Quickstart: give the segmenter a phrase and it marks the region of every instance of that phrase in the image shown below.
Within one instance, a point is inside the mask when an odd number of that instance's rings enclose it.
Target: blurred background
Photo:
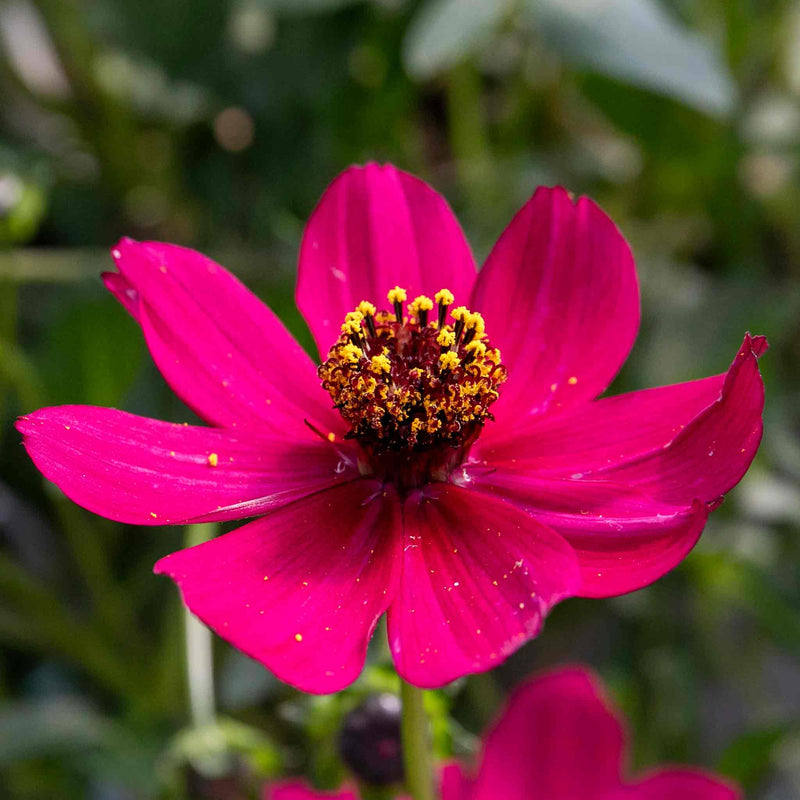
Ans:
[[[700,544],[681,567],[644,591],[610,601],[566,601],[549,618],[545,633],[493,674],[465,680],[429,697],[439,755],[468,755],[510,686],[545,664],[581,660],[598,669],[630,717],[636,768],[670,761],[707,765],[735,778],[757,800],[800,797],[800,179],[800,5],[776,0],[13,0],[0,0],[0,796],[15,798],[254,798],[264,778],[302,772],[326,788],[344,775],[335,740],[344,715],[369,693],[395,686],[379,643],[364,678],[351,690],[331,698],[301,697],[217,639],[212,643],[216,701],[211,707],[203,635],[188,629],[174,586],[150,572],[157,558],[210,531],[141,530],[101,520],[69,503],[34,471],[12,426],[16,415],[44,405],[88,402],[178,421],[192,418],[164,384],[147,356],[137,327],[102,287],[98,274],[112,265],[106,251],[120,234],[168,240],[205,250],[238,274],[270,304],[305,344],[311,342],[292,301],[296,254],[304,221],[328,182],[351,162],[386,159],[427,179],[451,201],[480,260],[536,185],[558,183],[597,199],[634,245],[643,289],[643,333],[613,390],[621,391],[700,377],[726,369],[747,331],[768,334],[772,348],[762,360],[768,398],[764,444],[748,476],[713,517]],[[200,671],[190,703],[185,653],[188,646]]]

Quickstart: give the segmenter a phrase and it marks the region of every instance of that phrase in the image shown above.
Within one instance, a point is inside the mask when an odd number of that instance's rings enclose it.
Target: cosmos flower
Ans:
[[[624,723],[596,676],[581,666],[555,670],[528,681],[513,692],[503,713],[485,737],[475,776],[468,774],[455,762],[444,767],[440,780],[440,800],[613,800],[738,800],[742,796],[736,787],[719,777],[696,768],[672,767],[656,769],[632,780],[627,777],[627,750]],[[301,781],[288,781],[266,789],[264,800],[359,800],[354,788],[335,793],[317,793]]]
[[[107,287],[140,324],[153,359],[172,388],[210,427],[170,424],[106,408],[67,406],[42,409],[20,419],[18,427],[37,467],[72,499],[91,511],[125,523],[156,525],[255,518],[237,530],[162,559],[154,569],[175,579],[190,610],[223,637],[301,690],[320,693],[338,691],[359,676],[376,622],[386,613],[390,646],[398,672],[410,683],[429,688],[495,666],[539,631],[551,606],[569,596],[605,597],[643,588],[679,563],[694,546],[710,512],[747,469],[761,440],[763,388],[756,361],[767,342],[748,333],[727,374],[598,400],[629,353],[639,325],[639,293],[631,251],[612,221],[588,198],[573,199],[563,188],[540,188],[509,224],[478,276],[469,247],[447,203],[423,182],[394,168],[372,164],[348,169],[329,187],[308,223],[300,251],[297,301],[319,348],[319,368],[272,313],[226,270],[197,252],[172,245],[123,239],[112,252],[118,271],[104,275]]]

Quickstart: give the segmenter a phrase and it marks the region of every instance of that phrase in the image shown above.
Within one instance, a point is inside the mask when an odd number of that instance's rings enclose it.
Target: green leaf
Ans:
[[[265,0],[265,6],[272,11],[298,15],[322,13],[334,11],[347,6],[353,5],[364,0]]]
[[[788,726],[771,727],[750,732],[734,741],[724,752],[717,765],[719,771],[733,779],[745,788],[755,787],[765,776],[771,767],[774,753],[789,731]]]
[[[671,18],[655,0],[526,0],[528,13],[541,32],[545,43],[567,60],[636,86],[647,88],[681,101],[709,114],[724,116],[733,110],[737,97],[736,88],[729,72],[718,53],[706,39],[686,29]]]
[[[113,729],[113,725],[102,717],[85,702],[77,698],[66,696],[43,700],[17,702],[0,707],[0,766],[7,766],[20,760],[51,755],[68,751],[77,751],[102,745]]]

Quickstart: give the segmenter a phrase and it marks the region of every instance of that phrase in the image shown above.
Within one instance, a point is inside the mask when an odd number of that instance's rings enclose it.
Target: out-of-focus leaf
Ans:
[[[235,759],[244,759],[254,771],[265,777],[277,773],[281,762],[280,755],[269,737],[259,730],[229,718],[222,718],[213,723],[184,730],[174,738],[165,756],[162,769],[168,775],[187,764],[205,777],[218,777],[232,770]]]
[[[219,703],[224,708],[234,710],[254,706],[269,699],[275,695],[280,686],[277,679],[259,663],[236,651],[231,649],[227,656],[219,677]]]
[[[93,302],[83,302],[73,308],[52,326],[45,375],[50,396],[60,402],[80,402],[103,406],[122,407],[125,393],[131,386],[141,363],[143,347],[126,314],[122,313],[115,303],[104,298]]]
[[[717,769],[734,780],[746,789],[757,785],[770,769],[775,749],[781,744],[789,731],[788,726],[777,726],[751,732],[737,739],[724,752],[717,765]]]
[[[529,15],[541,31],[545,42],[573,63],[585,65],[611,77],[673,97],[710,114],[726,115],[734,108],[737,94],[731,75],[719,55],[706,39],[683,28],[670,17],[655,0],[525,0]]]
[[[460,62],[485,40],[508,10],[508,3],[503,0],[429,0],[414,18],[406,35],[404,43],[404,61],[407,69],[413,77],[426,78],[445,68]]]
[[[24,759],[44,756],[67,751],[75,751],[99,746],[107,739],[114,726],[81,699],[66,696],[36,701],[22,701],[0,707],[0,766],[5,766]]]
[[[23,180],[13,174],[0,174],[0,244],[18,244],[23,243],[35,236],[46,209],[46,198],[44,190],[35,183]]]
[[[268,9],[280,12],[298,14],[309,14],[320,13],[337,10],[346,6],[357,4],[364,0],[264,0],[264,4]]]

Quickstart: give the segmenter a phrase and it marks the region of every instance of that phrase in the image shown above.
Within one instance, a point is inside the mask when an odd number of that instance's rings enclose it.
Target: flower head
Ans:
[[[512,694],[503,713],[484,738],[476,774],[472,776],[456,763],[446,765],[440,775],[440,800],[613,800],[737,800],[742,797],[737,788],[720,777],[696,768],[674,767],[655,769],[633,779],[627,776],[627,747],[623,719],[611,702],[598,678],[582,666],[558,669],[527,681]],[[315,792],[301,782],[294,781],[266,788],[265,800],[316,800],[332,796]],[[342,800],[358,800],[354,790],[332,795]]]
[[[124,238],[112,252],[118,271],[103,276],[109,289],[141,326],[152,356],[171,387],[210,427],[168,424],[110,409],[67,406],[39,410],[19,420],[26,447],[42,472],[85,508],[123,522],[148,525],[254,518],[236,531],[162,559],[155,568],[176,580],[190,609],[226,639],[296,686],[311,692],[337,691],[359,676],[373,628],[387,612],[390,647],[402,677],[427,688],[495,666],[539,631],[551,606],[570,595],[609,596],[644,587],[680,562],[697,541],[709,513],[744,474],[761,440],[763,388],[756,363],[766,340],[748,334],[727,373],[693,382],[600,399],[633,345],[639,321],[638,287],[630,248],[609,218],[586,197],[573,201],[564,189],[538,189],[502,235],[479,275],[463,234],[444,200],[420,180],[387,165],[347,169],[327,190],[305,229],[300,255],[297,301],[319,347],[316,365],[270,311],[219,265],[193,250]]]

